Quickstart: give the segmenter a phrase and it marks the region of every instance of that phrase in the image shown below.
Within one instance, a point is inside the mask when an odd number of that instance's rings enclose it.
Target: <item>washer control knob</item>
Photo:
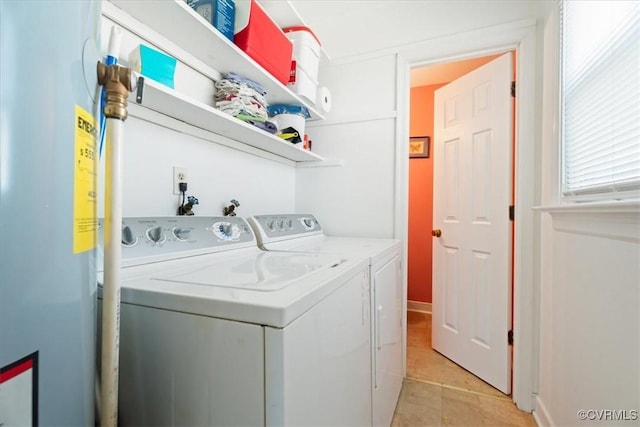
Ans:
[[[266,222],[266,224],[267,228],[271,231],[275,231],[275,225],[274,221],[268,221],[270,222]]]
[[[166,239],[166,237],[162,231],[162,230],[161,226],[155,226],[148,229],[147,228],[146,234],[147,238],[151,241],[155,243],[163,243]]]
[[[190,234],[191,230],[187,228],[174,227],[172,230],[172,233],[175,238],[180,241],[185,241],[189,239]]]
[[[285,222],[287,228],[291,230],[293,227],[293,221],[290,219],[286,221],[286,224]]]
[[[306,230],[310,230],[314,229],[315,225],[316,224],[314,219],[312,218],[302,217],[304,218],[300,218],[300,221],[303,226]]]
[[[238,240],[240,237],[240,229],[238,225],[227,222],[218,222],[212,225],[212,229],[213,233],[219,238],[223,240],[228,241]]]
[[[277,223],[277,228],[282,231],[283,229],[284,231],[284,221],[282,220],[278,220]]]
[[[121,241],[124,246],[129,247],[134,246],[137,242],[138,240],[129,226],[124,226],[122,229],[122,234]]]

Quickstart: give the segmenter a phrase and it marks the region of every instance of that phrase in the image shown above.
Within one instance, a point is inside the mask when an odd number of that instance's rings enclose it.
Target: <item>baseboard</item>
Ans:
[[[551,420],[551,418],[544,404],[539,396],[536,396],[535,408],[532,414],[537,425],[541,427],[550,427],[554,425]]]
[[[431,313],[432,311],[432,304],[430,303],[421,302],[417,301],[407,301],[407,310],[410,311],[414,311],[426,313]]]

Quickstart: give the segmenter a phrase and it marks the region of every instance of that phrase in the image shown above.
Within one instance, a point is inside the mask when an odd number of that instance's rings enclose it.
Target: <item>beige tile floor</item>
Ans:
[[[438,353],[431,348],[431,314],[410,311],[407,315],[407,376],[401,392],[392,423],[392,427],[438,426],[537,426],[531,414],[518,410],[509,396],[503,394]]]

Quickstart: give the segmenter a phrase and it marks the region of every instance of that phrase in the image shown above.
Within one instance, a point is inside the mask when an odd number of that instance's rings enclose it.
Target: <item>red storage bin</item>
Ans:
[[[292,56],[292,43],[255,0],[236,2],[235,27],[234,43],[271,74],[279,81],[285,85],[288,83]]]

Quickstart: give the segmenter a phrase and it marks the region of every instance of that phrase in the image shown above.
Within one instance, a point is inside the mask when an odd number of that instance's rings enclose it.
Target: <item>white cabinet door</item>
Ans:
[[[391,422],[403,381],[402,340],[402,288],[400,256],[397,255],[390,260],[380,266],[372,266],[373,286],[373,338],[372,342],[374,370],[373,383],[373,426],[389,426]]]
[[[264,336],[262,326],[127,304],[121,304],[121,319],[119,391],[119,421],[122,426],[162,425],[177,426],[247,426],[264,425]]]

